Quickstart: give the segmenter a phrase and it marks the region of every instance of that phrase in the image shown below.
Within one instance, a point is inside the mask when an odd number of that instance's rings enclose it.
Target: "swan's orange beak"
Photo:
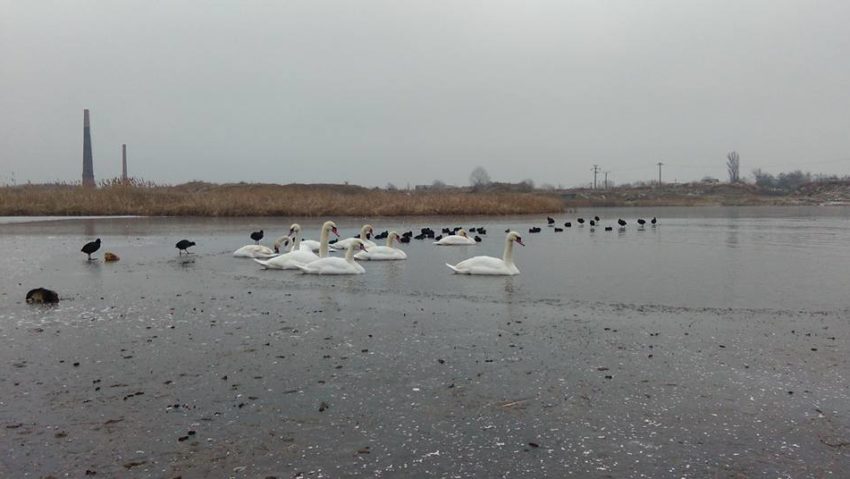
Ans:
[[[526,246],[525,245],[522,241],[522,239],[518,237],[515,241],[522,246]]]
[[[338,237],[340,236],[336,227],[332,227],[331,231]]]

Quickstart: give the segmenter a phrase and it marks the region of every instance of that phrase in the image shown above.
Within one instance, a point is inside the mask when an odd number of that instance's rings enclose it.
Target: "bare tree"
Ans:
[[[479,166],[472,170],[470,175],[469,180],[471,186],[476,188],[488,185],[491,183],[490,177],[486,170],[483,167]]]
[[[730,183],[736,183],[740,181],[739,170],[740,165],[739,156],[737,152],[733,151],[727,154],[727,162],[726,164]]]
[[[432,185],[431,185],[433,189],[443,189],[447,187],[446,183],[441,180],[437,179],[435,179],[432,183]]]

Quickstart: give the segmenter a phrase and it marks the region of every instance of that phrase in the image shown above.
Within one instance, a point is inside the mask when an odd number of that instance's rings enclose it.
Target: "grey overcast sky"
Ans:
[[[775,172],[797,169],[850,175],[850,0],[581,0],[324,0],[213,1],[0,0],[0,180],[78,181],[81,177],[83,108],[91,109],[95,175],[98,179],[120,175],[120,144],[128,143],[130,175],[168,184],[187,181],[344,182],[375,186],[431,183],[435,179],[465,185],[474,166],[484,166],[494,180],[576,185],[588,183],[594,162],[619,183],[656,178],[658,161],[665,162],[664,179],[685,181],[709,175],[725,179],[725,153],[737,149],[745,175],[759,167]]]

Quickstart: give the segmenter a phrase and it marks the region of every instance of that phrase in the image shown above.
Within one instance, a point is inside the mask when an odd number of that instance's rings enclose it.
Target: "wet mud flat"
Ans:
[[[848,324],[846,312],[695,308],[514,297],[509,282],[493,282],[499,295],[387,291],[356,278],[311,278],[285,272],[227,273],[199,270],[188,276],[176,260],[167,260],[155,277],[141,267],[124,273],[121,280],[84,288],[73,275],[57,279],[66,297],[56,308],[23,305],[23,295],[6,283],[0,297],[0,362],[0,477],[289,477],[848,477],[850,473],[850,394],[847,380]]]

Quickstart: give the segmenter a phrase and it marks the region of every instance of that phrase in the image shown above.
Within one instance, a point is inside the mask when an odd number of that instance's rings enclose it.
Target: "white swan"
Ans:
[[[460,274],[479,275],[516,275],[520,273],[518,269],[513,262],[513,242],[524,245],[518,232],[512,231],[506,235],[505,245],[502,259],[486,256],[477,256],[460,262],[453,266],[448,264],[445,264],[456,273]]]
[[[273,246],[274,252],[279,254],[286,249],[286,247],[295,243],[290,235],[284,235],[274,240]]]
[[[313,240],[307,239],[303,239],[305,240],[301,240],[300,248],[305,249],[315,252],[319,250],[321,244],[320,241]]]
[[[323,224],[321,235],[320,250],[320,254],[317,255],[309,249],[300,247],[300,227],[296,224],[290,229],[295,235],[291,250],[286,253],[266,261],[256,260],[254,261],[268,269],[298,269],[299,265],[309,264],[321,258],[322,250],[322,245],[324,248],[324,253],[326,257],[328,250],[329,233],[333,232],[338,235],[334,222],[328,221]]]
[[[295,246],[296,249],[303,249],[308,250],[314,252],[318,252],[321,244],[320,241],[303,239],[301,238],[301,234],[302,230],[300,224],[295,223],[290,226],[290,233],[289,235],[298,246]]]
[[[362,226],[358,237],[341,240],[332,245],[331,248],[338,250],[343,250],[348,248],[350,244],[354,244],[354,240],[359,239],[363,243],[366,248],[371,248],[378,246],[367,238],[373,231],[372,225],[366,224]]]
[[[319,259],[319,256],[309,249],[299,249],[297,238],[290,251],[270,259],[264,260],[254,259],[254,261],[268,269],[273,269],[292,270],[297,269],[298,264],[305,264]]]
[[[328,257],[329,249],[329,233],[332,232],[339,238],[339,234],[336,226],[333,221],[326,221],[323,225],[321,231],[320,238],[319,257],[324,258]]]
[[[368,247],[368,251],[360,251],[353,257],[358,260],[402,260],[407,259],[407,255],[403,250],[393,247],[393,240],[398,241],[399,235],[397,232],[393,231],[388,234],[386,242],[386,246],[380,246]]]
[[[476,243],[474,239],[468,237],[467,233],[464,229],[460,229],[456,234],[447,236],[443,238],[438,241],[434,242],[435,245],[475,245]]]
[[[296,266],[304,272],[308,274],[329,275],[337,275],[360,274],[365,273],[365,269],[360,265],[355,262],[353,257],[355,249],[367,250],[360,239],[356,239],[350,242],[344,258],[332,257],[324,257],[307,264]]]
[[[253,244],[249,245],[246,245],[233,252],[233,257],[250,258],[269,258],[275,256],[275,251],[263,245],[258,245]]]

